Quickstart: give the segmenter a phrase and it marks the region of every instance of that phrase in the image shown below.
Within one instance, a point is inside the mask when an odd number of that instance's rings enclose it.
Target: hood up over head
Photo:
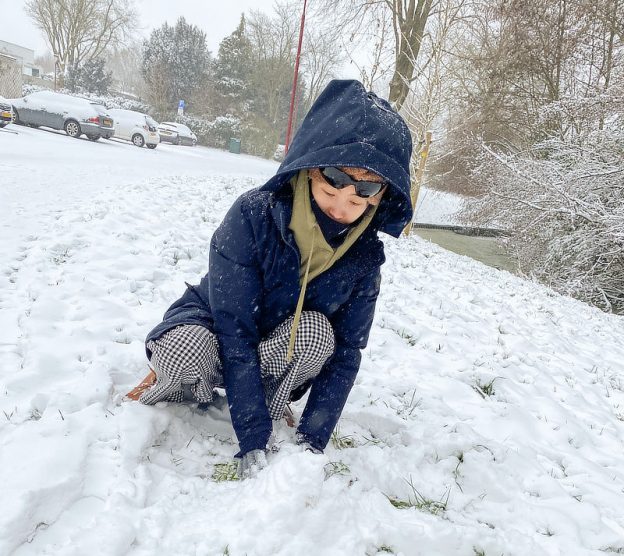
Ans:
[[[290,146],[287,154],[277,173],[261,189],[275,192],[301,169],[329,166],[356,167],[368,169],[382,177],[390,184],[379,206],[372,225],[396,238],[412,218],[409,166],[412,149],[411,137],[405,121],[386,101],[365,90],[360,82],[353,80],[333,80],[327,86],[310,109]]]

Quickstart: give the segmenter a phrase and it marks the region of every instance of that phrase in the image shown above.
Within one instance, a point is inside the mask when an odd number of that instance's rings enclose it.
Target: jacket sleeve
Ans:
[[[241,198],[232,207],[212,238],[209,259],[209,300],[214,322],[214,331],[219,341],[224,380],[233,426],[239,441],[240,451],[237,457],[254,449],[265,449],[271,433],[272,424],[265,401],[257,349],[260,340],[258,326],[262,286],[254,234],[248,218],[242,213]]]
[[[318,450],[324,450],[341,414],[360,367],[361,349],[366,347],[372,323],[381,280],[379,267],[374,272],[360,280],[354,289],[349,299],[330,319],[335,335],[336,347],[333,355],[314,381],[298,429],[298,437]]]

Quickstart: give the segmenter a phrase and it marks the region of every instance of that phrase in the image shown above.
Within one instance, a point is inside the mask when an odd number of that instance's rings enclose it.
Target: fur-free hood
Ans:
[[[278,191],[298,170],[326,166],[336,166],[365,168],[383,177],[390,185],[384,196],[373,221],[376,228],[396,237],[411,220],[413,210],[411,206],[409,163],[412,151],[411,137],[405,121],[390,105],[387,101],[366,90],[360,82],[353,80],[334,80],[329,83],[308,112],[276,174],[260,189],[270,191]]]

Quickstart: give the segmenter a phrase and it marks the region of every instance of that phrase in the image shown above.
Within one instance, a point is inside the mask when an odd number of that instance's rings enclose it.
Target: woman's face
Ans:
[[[386,188],[373,197],[365,198],[357,196],[353,185],[348,186],[341,189],[336,189],[325,180],[319,170],[315,168],[308,171],[312,184],[311,188],[314,199],[321,210],[332,219],[343,224],[350,224],[356,221],[365,211],[369,204],[374,205],[378,204]],[[346,173],[357,181],[365,180],[379,182],[383,181],[381,177],[365,169],[341,167],[339,169]]]

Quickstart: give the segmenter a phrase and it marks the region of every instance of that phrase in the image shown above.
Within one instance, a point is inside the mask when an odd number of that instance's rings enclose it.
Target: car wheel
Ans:
[[[6,122],[0,122],[0,128],[4,128],[7,124],[8,125]]]
[[[99,140],[100,138],[100,136],[92,135],[87,135],[87,137],[90,141],[94,141],[94,142]]]
[[[148,143],[147,148],[151,149],[155,149],[157,146],[157,144],[149,144]]]
[[[138,133],[136,133],[136,134],[132,136],[132,141],[135,146],[139,147],[143,147],[145,143],[145,141],[142,135]]]
[[[195,147],[197,143],[197,141],[195,140],[192,141],[192,146]]]
[[[74,120],[69,120],[64,124],[64,129],[68,136],[73,138],[77,138],[82,134],[81,129],[79,123]]]

